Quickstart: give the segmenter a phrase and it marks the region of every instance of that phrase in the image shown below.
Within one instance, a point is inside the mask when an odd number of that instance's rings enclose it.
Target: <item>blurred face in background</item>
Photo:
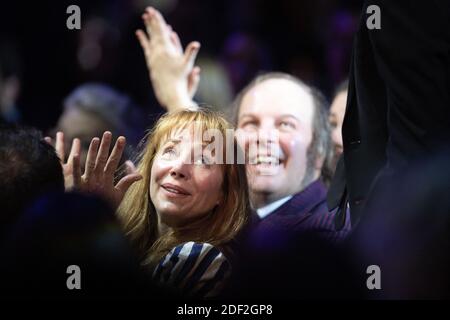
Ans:
[[[238,136],[238,142],[248,155],[249,143],[254,143],[253,139],[258,139],[258,152],[255,159],[248,159],[257,163],[247,165],[247,171],[251,196],[254,206],[258,208],[287,196],[300,192],[304,188],[303,179],[308,168],[308,149],[311,143],[313,135],[313,125],[314,107],[312,95],[299,85],[287,79],[267,79],[255,86],[246,93],[242,100],[239,112],[237,126],[248,139],[244,139]],[[272,139],[274,130],[278,133],[278,139]],[[270,137],[267,139],[260,139],[262,137]]]
[[[335,149],[336,156],[339,156],[343,151],[342,128],[345,112],[347,100],[347,91],[343,91],[338,93],[334,99],[330,108],[329,120],[331,131],[331,135],[332,139]]]
[[[74,108],[70,108],[65,110],[59,119],[55,130],[64,132],[65,150],[65,155],[68,157],[73,139],[78,137],[81,141],[80,165],[81,164],[83,170],[84,167],[90,142],[95,137],[102,137],[104,131],[112,131],[111,126],[94,113]]]

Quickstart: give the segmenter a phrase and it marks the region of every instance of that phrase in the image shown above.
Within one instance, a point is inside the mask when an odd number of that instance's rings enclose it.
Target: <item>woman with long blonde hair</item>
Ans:
[[[125,137],[119,137],[109,155],[112,136],[110,132],[105,132],[101,140],[97,138],[92,139],[86,159],[85,172],[81,176],[79,139],[74,139],[67,163],[62,162],[66,188],[99,194],[115,207],[125,232],[136,251],[144,267],[151,272],[154,281],[162,286],[173,289],[184,295],[199,297],[213,297],[219,293],[230,275],[233,256],[232,243],[247,222],[251,211],[249,200],[245,163],[238,164],[239,149],[231,126],[222,116],[208,109],[193,110],[184,110],[167,114],[160,119],[146,137],[144,146],[139,156],[137,170],[129,161],[125,162],[128,172],[115,185],[114,176],[125,146]],[[64,133],[58,132],[56,142],[56,149],[60,158],[64,159]]]
[[[227,130],[233,129],[225,119],[212,111],[204,110],[191,111],[184,110],[163,116],[147,136],[145,147],[140,155],[137,171],[143,178],[130,187],[120,205],[118,212],[126,233],[139,254],[144,266],[148,267],[153,273],[154,280],[161,284],[179,289],[183,294],[207,297],[219,292],[231,269],[230,260],[232,256],[229,245],[246,223],[250,210],[247,182],[244,164],[237,164],[235,153],[236,144],[233,135],[227,135]],[[203,139],[204,133],[213,130],[222,137],[217,149],[207,154]],[[222,160],[227,156],[227,152],[232,152],[232,163],[224,164]],[[195,147],[200,147],[200,155],[195,154]]]

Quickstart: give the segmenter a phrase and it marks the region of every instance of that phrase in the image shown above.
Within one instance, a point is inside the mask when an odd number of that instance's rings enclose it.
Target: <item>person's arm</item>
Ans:
[[[200,67],[194,67],[195,59],[200,48],[200,43],[196,42],[189,43],[184,52],[178,36],[165,21],[160,12],[150,7],[148,7],[142,17],[146,28],[147,34],[142,30],[137,30],[136,35],[140,43],[144,53],[149,73],[152,86],[156,97],[161,106],[168,110],[169,112],[188,108],[196,108],[197,104],[192,100],[197,89],[200,78]]]
[[[437,0],[424,3],[420,1],[402,0],[375,0],[366,3],[379,5],[381,16],[381,30],[368,30],[376,65],[387,92],[389,142],[396,148],[401,159],[407,160],[430,151],[441,142],[448,138],[450,123],[450,72],[450,6],[448,0]]]
[[[111,132],[105,132],[101,140],[97,137],[92,139],[88,151],[85,167],[85,171],[83,175],[81,174],[80,157],[81,144],[79,139],[74,139],[67,163],[64,159],[64,136],[62,132],[58,132],[56,138],[55,148],[62,165],[66,191],[75,190],[83,192],[96,194],[108,201],[115,210],[118,207],[129,187],[135,182],[143,178],[141,175],[135,172],[134,167],[130,161],[126,161],[127,173],[117,184],[114,184],[114,175],[117,169],[125,147],[126,143],[125,137],[122,136],[118,138],[110,155],[109,151],[112,138]],[[50,143],[50,138],[46,137],[46,141]]]

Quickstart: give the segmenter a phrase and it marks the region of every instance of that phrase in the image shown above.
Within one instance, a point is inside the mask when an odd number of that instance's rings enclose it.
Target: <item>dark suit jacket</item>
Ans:
[[[357,222],[374,187],[382,186],[380,177],[404,170],[416,159],[424,157],[450,142],[450,0],[433,0],[425,2],[416,0],[371,0],[364,3],[363,13],[359,29],[355,37],[349,80],[349,88],[347,106],[343,127],[343,138],[344,152],[328,195],[328,205],[330,209],[338,207],[344,208],[349,201],[353,226]],[[377,5],[381,10],[381,29],[369,30],[366,25],[367,17],[366,8],[371,5]],[[344,219],[339,218],[338,223],[343,226]]]
[[[284,239],[287,234],[292,235],[310,232],[319,237],[332,242],[338,241],[344,238],[349,232],[351,227],[349,221],[342,230],[336,231],[334,223],[336,211],[329,212],[326,203],[326,198],[327,190],[322,181],[318,180],[309,185],[303,190],[295,195],[288,201],[275,210],[266,217],[261,220],[258,216],[253,223],[250,234],[250,241],[257,247],[266,248],[269,246],[277,245],[278,240]]]
[[[326,204],[326,197],[327,189],[321,181],[315,181],[271,213],[263,219],[256,218],[243,235],[237,248],[238,258],[234,268],[230,286],[225,292],[225,296],[232,299],[297,299],[304,298],[308,299],[338,297],[348,297],[350,284],[354,283],[350,279],[345,256],[341,242],[350,231],[349,218],[345,227],[337,232],[334,225],[334,213],[328,211]]]

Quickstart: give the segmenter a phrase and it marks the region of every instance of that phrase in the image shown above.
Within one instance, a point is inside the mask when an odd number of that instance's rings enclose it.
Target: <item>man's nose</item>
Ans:
[[[278,131],[274,126],[265,126],[267,127],[263,127],[258,130],[258,134],[257,141],[258,139],[258,144],[265,144],[269,145],[271,144],[278,143],[279,132]]]

